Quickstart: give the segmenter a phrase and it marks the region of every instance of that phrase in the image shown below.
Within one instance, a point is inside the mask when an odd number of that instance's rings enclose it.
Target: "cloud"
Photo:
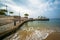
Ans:
[[[52,13],[56,13],[55,14],[57,13],[55,12],[54,11],[59,9],[60,7],[59,5],[60,3],[58,0],[17,0],[19,1],[15,0],[7,0],[9,1],[3,0],[5,1],[2,0],[2,2],[3,4],[9,6],[7,7],[11,9],[8,10],[14,10],[12,11],[16,12],[16,16],[18,12],[19,14],[19,10],[23,17],[24,13],[28,13],[30,16],[31,17],[36,17],[42,15],[44,16],[46,13],[46,16],[49,16],[47,15],[49,12],[51,16]],[[53,15],[52,15],[52,16],[56,17]]]
[[[12,0],[6,1],[7,0],[3,1],[2,0],[2,4],[7,5],[8,6],[8,10],[11,11],[15,12],[16,15],[20,14],[19,13],[20,11],[21,15],[25,13],[30,13],[30,11],[26,8],[22,6],[18,5],[14,2]],[[4,8],[6,8],[5,6]],[[3,7],[2,6],[2,8],[3,8]]]

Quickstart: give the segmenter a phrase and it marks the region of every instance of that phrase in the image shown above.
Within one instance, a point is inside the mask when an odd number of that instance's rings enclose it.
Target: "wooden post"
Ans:
[[[16,26],[16,20],[14,15],[14,26]]]

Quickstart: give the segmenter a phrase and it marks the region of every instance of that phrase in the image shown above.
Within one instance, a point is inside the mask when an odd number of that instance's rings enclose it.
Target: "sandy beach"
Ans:
[[[60,32],[54,31],[55,30],[45,29],[47,28],[43,29],[44,28],[40,29],[37,28],[35,29],[32,27],[28,27],[30,28],[26,28],[18,31],[12,36],[6,38],[3,40],[60,40]]]
[[[50,34],[45,40],[60,40],[60,32],[54,32]]]

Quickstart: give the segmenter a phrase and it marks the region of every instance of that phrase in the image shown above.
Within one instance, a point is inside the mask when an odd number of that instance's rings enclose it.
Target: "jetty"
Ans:
[[[17,21],[17,23],[15,27],[13,23],[2,26],[3,28],[0,28],[0,39],[3,39],[8,36],[15,33],[18,29],[19,30],[22,25],[26,22],[28,21],[27,20],[23,21],[20,23]],[[4,28],[5,26],[7,28]]]
[[[16,26],[14,26],[14,22],[10,23],[10,24],[4,25],[0,27],[0,39],[3,39],[10,35],[16,33],[20,28],[25,23],[29,21],[48,21],[49,19],[23,19],[23,20],[20,20],[20,22],[18,21],[16,22]],[[3,27],[1,28],[1,27]],[[5,27],[6,27],[6,28]],[[5,29],[4,28],[5,28]]]
[[[29,21],[49,21],[49,19],[29,19]]]

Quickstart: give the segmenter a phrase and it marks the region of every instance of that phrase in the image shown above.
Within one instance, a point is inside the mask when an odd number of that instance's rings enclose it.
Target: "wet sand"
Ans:
[[[60,32],[54,32],[50,34],[45,40],[60,40]]]
[[[18,31],[12,36],[9,37],[3,40],[60,40],[60,32],[57,32],[53,30],[45,29],[39,29],[35,28],[37,29],[31,28],[26,28],[28,29],[23,29]]]
[[[26,29],[28,30],[22,30],[18,31],[15,35],[10,38],[3,39],[5,40],[9,40],[7,39],[12,40],[42,40],[46,38],[52,31],[48,30],[49,31],[43,30],[45,31],[37,29],[33,30],[29,29],[31,30]]]

